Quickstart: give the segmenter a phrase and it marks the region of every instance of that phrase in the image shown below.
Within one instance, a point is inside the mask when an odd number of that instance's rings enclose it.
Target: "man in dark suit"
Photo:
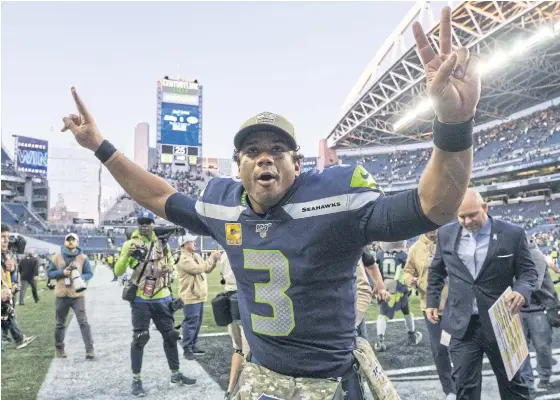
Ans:
[[[24,301],[26,293],[27,287],[31,286],[33,298],[36,304],[39,300],[37,288],[37,284],[39,269],[39,261],[32,253],[28,253],[20,262],[18,266],[21,278],[21,283],[20,300],[19,305],[24,305]]]
[[[469,188],[458,211],[458,222],[447,225],[438,230],[436,252],[429,270],[426,317],[433,323],[438,323],[438,307],[445,280],[448,276],[449,286],[448,299],[441,328],[451,335],[449,347],[453,368],[457,399],[477,400],[481,398],[481,374],[483,354],[487,355],[497,379],[501,398],[506,400],[529,399],[529,389],[518,373],[509,382],[489,316],[488,310],[510,285],[513,289],[507,299],[510,311],[516,315],[524,304],[528,304],[537,279],[537,273],[529,251],[525,233],[522,228],[487,216],[488,206],[477,191]]]

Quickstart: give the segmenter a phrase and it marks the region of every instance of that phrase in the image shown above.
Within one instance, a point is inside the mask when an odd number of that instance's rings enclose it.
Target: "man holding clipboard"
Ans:
[[[509,400],[529,399],[529,390],[518,373],[509,381],[489,314],[489,310],[510,286],[513,290],[503,297],[510,313],[517,314],[523,305],[528,304],[537,279],[537,273],[529,251],[526,236],[522,228],[487,216],[488,207],[478,192],[469,188],[458,211],[458,221],[438,229],[437,248],[428,276],[427,303],[426,315],[430,322],[439,324],[438,309],[445,278],[449,278],[449,293],[444,315],[442,329],[451,335],[449,346],[453,367],[453,377],[455,381],[457,399],[481,399],[482,366],[483,354],[487,355],[498,382],[501,398]]]

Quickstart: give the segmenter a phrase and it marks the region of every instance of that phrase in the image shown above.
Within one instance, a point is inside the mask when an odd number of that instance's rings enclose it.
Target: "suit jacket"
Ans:
[[[21,280],[32,281],[35,276],[38,276],[39,268],[39,263],[37,258],[33,256],[28,255],[20,261],[19,266],[19,271],[21,275]]]
[[[509,286],[524,296],[526,304],[529,304],[537,279],[537,272],[529,251],[526,236],[523,229],[515,225],[496,219],[491,219],[491,232],[487,256],[475,280],[466,266],[457,255],[456,250],[462,229],[461,225],[457,222],[442,227],[438,230],[436,252],[429,271],[428,279],[427,308],[438,308],[445,278],[449,277],[449,288],[447,304],[445,309],[442,328],[458,339],[462,339],[468,327],[472,313],[473,301],[476,296],[479,314],[483,328],[493,336],[493,330],[487,311]]]

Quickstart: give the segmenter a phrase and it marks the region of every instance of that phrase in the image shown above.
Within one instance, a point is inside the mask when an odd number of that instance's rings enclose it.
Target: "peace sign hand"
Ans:
[[[85,105],[77,93],[76,89],[72,86],[71,91],[79,113],[79,115],[71,114],[63,119],[64,126],[61,131],[63,132],[70,130],[74,135],[77,142],[83,147],[95,151],[101,146],[103,139],[98,129],[92,116],[87,109]]]
[[[449,7],[444,7],[441,12],[439,40],[440,54],[436,55],[423,31],[421,24],[416,21],[413,25],[413,31],[419,54],[426,73],[428,93],[433,103],[434,109],[439,120],[445,123],[459,123],[468,121],[474,116],[481,92],[481,84],[477,56],[471,57],[467,48],[463,47],[458,48],[455,52],[451,53],[451,28],[451,11]]]

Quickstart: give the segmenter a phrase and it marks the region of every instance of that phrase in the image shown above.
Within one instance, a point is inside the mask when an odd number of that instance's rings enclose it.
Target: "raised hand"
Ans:
[[[77,93],[76,89],[72,86],[71,92],[80,115],[71,114],[63,119],[64,127],[62,128],[62,132],[69,130],[73,133],[76,140],[82,147],[95,151],[99,148],[103,141],[103,138],[100,133],[91,114],[90,114],[85,105]]]
[[[434,109],[439,120],[445,123],[460,123],[470,120],[475,114],[481,91],[481,84],[478,63],[478,57],[469,55],[469,49],[462,47],[451,53],[452,44],[451,25],[451,11],[450,7],[444,7],[441,12],[439,46],[440,44],[440,54],[436,55],[429,42],[420,23],[415,22],[412,27],[419,54],[426,74],[428,93],[433,103]]]

